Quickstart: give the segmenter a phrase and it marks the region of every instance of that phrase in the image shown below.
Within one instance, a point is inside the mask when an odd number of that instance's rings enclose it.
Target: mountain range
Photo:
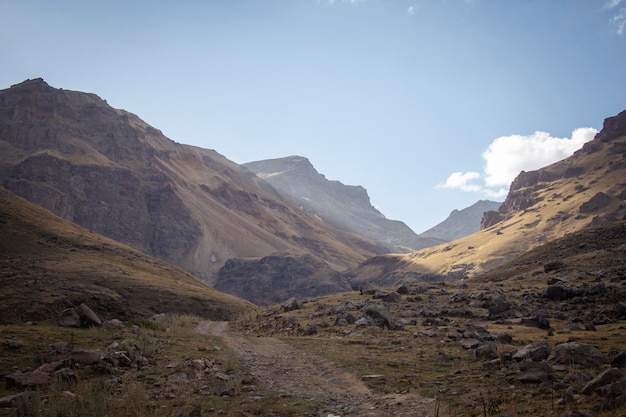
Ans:
[[[276,252],[309,253],[339,271],[373,255],[387,252],[387,248],[362,236],[333,228],[314,215],[289,203],[265,182],[260,181],[248,170],[230,161],[215,151],[175,143],[131,113],[111,108],[105,101],[92,94],[52,88],[41,79],[33,79],[0,91],[0,178],[4,187],[63,218],[176,265],[210,283],[228,259],[243,257],[263,257]]]
[[[389,220],[370,204],[366,189],[325,179],[306,158],[297,156],[253,162],[240,166],[215,151],[176,143],[131,113],[115,109],[94,94],[52,88],[41,79],[33,79],[0,91],[0,186],[66,220],[176,266],[211,285],[261,304],[271,304],[292,296],[309,297],[356,288],[366,282],[387,284],[410,280],[452,280],[479,275],[535,247],[591,225],[622,219],[625,215],[626,185],[626,111],[605,120],[602,132],[571,157],[536,171],[521,173],[512,184],[506,200],[496,209],[497,203],[483,201],[465,210],[453,211],[447,220],[418,236],[400,221]],[[478,232],[477,218],[486,210]]]

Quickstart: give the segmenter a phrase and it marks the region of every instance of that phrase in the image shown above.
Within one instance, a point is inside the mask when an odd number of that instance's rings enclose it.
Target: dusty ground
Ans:
[[[298,349],[276,338],[268,337],[240,336],[229,328],[228,322],[202,321],[195,330],[202,334],[208,334],[222,338],[243,363],[244,367],[252,373],[264,386],[291,396],[314,400],[326,405],[322,415],[327,416],[387,416],[392,415],[400,417],[435,415],[436,399],[420,397],[413,393],[382,395],[373,394],[360,378],[341,369],[338,365],[311,352]]]

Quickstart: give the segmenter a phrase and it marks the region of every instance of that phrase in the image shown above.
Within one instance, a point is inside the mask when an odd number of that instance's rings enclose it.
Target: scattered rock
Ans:
[[[548,364],[544,362],[525,361],[519,363],[520,374],[515,378],[521,382],[530,383],[543,383],[549,379],[550,372],[550,368]]]
[[[544,292],[544,297],[550,300],[565,300],[582,295],[582,291],[560,284],[555,284],[547,287]]]
[[[620,379],[623,377],[623,373],[620,369],[616,368],[609,368],[598,375],[586,384],[582,391],[583,394],[588,395],[592,394],[597,389],[603,386],[607,385]]]
[[[35,387],[49,384],[51,381],[51,374],[46,372],[38,371],[30,371],[32,372],[15,373],[9,374],[4,377],[8,386],[15,386],[21,388]]]
[[[396,292],[392,292],[390,293],[377,293],[373,295],[374,300],[375,299],[380,299],[380,300],[385,302],[396,303],[402,300],[402,298],[400,294]]]
[[[6,408],[15,407],[16,403],[22,398],[23,398],[29,395],[26,391],[21,393],[15,394],[2,397],[0,397],[0,407],[2,408]]]
[[[386,293],[386,291],[381,287],[377,285],[370,283],[364,283],[360,288],[360,294],[363,295],[373,295],[377,293]]]
[[[544,265],[544,272],[548,273],[551,272],[558,271],[563,269],[567,266],[566,265],[563,261],[557,260],[558,261],[553,261],[549,262]]]
[[[522,318],[520,321],[520,325],[522,325],[530,327],[534,327],[542,329],[550,329],[550,322],[545,316],[541,315],[531,317],[527,318]]]
[[[282,306],[283,312],[287,312],[300,309],[301,307],[300,303],[294,297],[290,297]]]
[[[459,342],[464,349],[473,349],[477,348],[480,344],[480,340],[473,338],[469,338],[467,339],[463,339]]]
[[[81,327],[81,320],[80,316],[77,311],[73,308],[69,308],[62,311],[59,320],[59,325],[66,327]]]
[[[512,359],[519,361],[524,361],[529,360],[539,362],[546,360],[550,354],[552,349],[547,343],[534,343],[517,348],[512,354]]]
[[[626,351],[621,351],[615,355],[611,362],[611,366],[613,367],[622,368],[626,367]]]

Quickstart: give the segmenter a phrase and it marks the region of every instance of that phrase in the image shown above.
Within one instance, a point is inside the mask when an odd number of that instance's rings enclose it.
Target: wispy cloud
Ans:
[[[412,5],[408,7],[407,12],[410,15],[414,15],[416,11],[416,6],[414,5]]]
[[[603,7],[605,9],[613,9],[617,7],[622,3],[626,3],[626,0],[608,0]]]
[[[603,9],[611,11],[613,14],[609,20],[609,21],[615,28],[617,35],[623,35],[626,27],[626,7],[621,7],[621,5],[626,5],[626,0],[609,0],[604,4]]]
[[[475,172],[454,172],[442,183],[438,184],[436,188],[457,189],[469,192],[479,192],[491,198],[501,198],[505,196],[512,181],[521,171],[529,171],[541,168],[565,158],[571,155],[585,143],[591,140],[597,134],[597,130],[592,128],[579,128],[572,132],[571,138],[554,138],[549,133],[539,131],[527,136],[519,135],[503,136],[494,140],[481,155],[485,163],[482,174]]]

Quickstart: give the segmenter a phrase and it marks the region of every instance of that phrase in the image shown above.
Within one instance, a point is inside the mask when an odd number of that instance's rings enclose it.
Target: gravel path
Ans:
[[[275,338],[269,337],[245,337],[236,335],[229,331],[228,322],[218,322],[204,321],[199,324],[196,331],[202,334],[208,334],[221,337],[245,365],[247,369],[268,388],[301,398],[316,400],[326,405],[323,416],[381,416],[414,417],[434,415],[434,399],[420,399],[408,394],[404,395],[396,394],[381,396],[375,396],[357,376],[339,369],[337,365],[312,353],[297,349]]]

